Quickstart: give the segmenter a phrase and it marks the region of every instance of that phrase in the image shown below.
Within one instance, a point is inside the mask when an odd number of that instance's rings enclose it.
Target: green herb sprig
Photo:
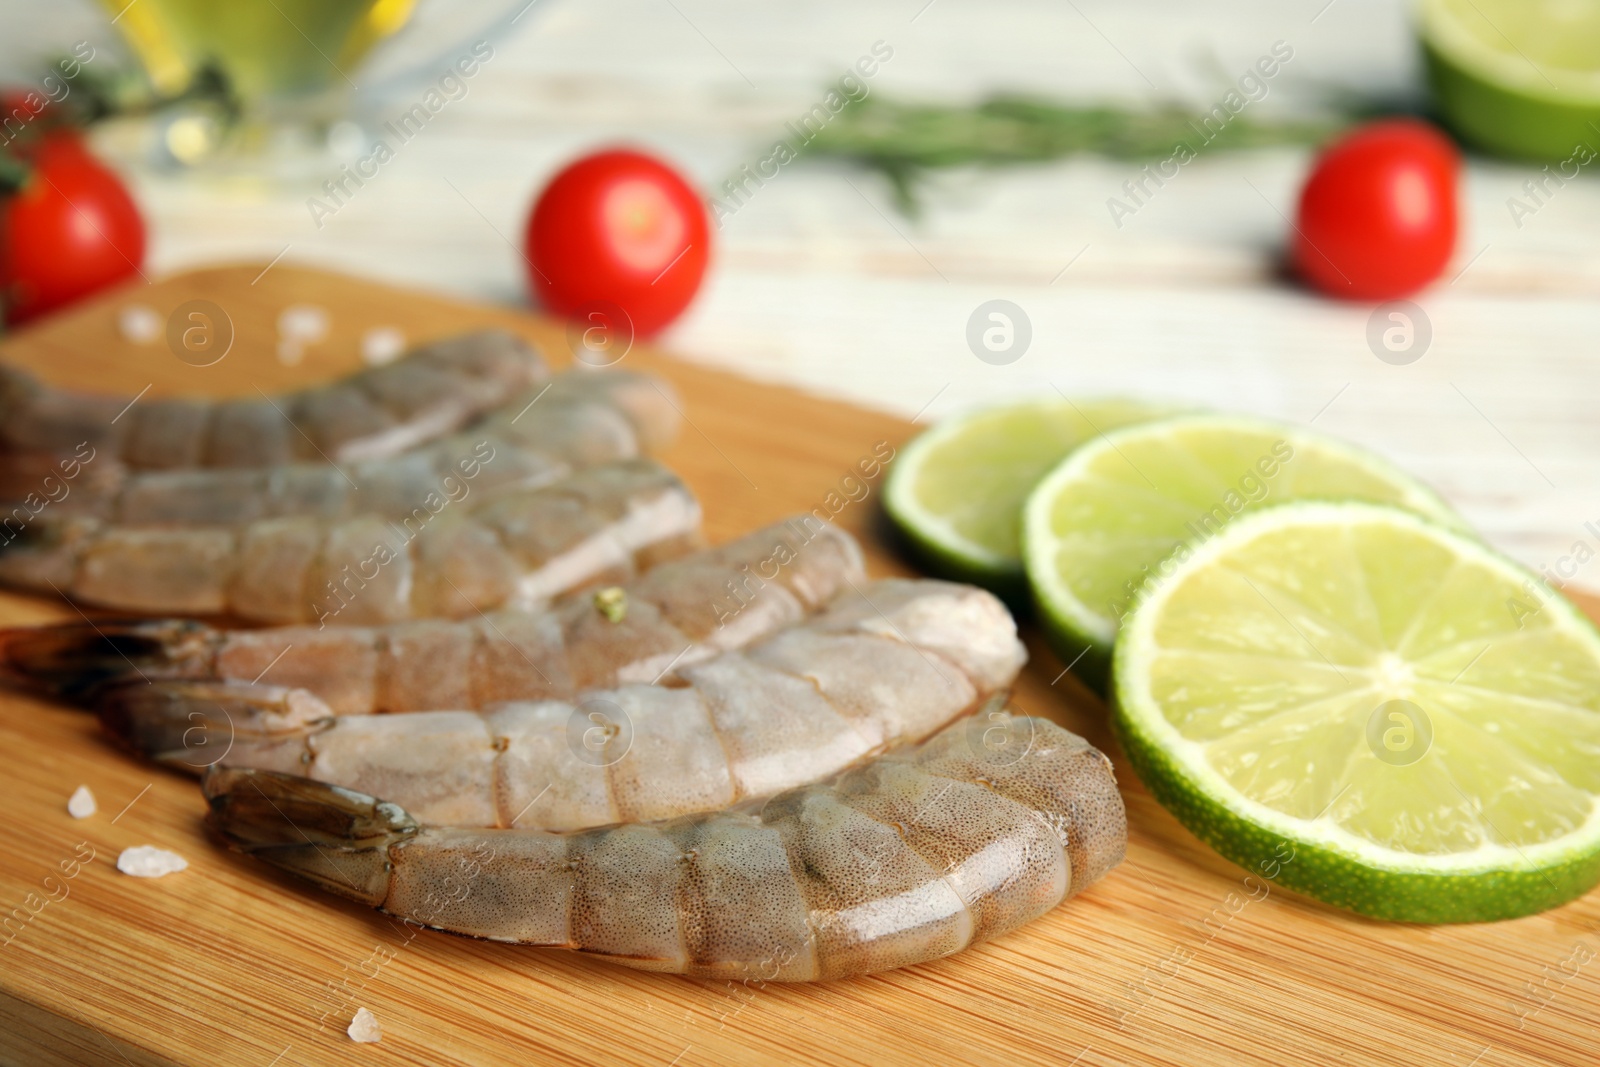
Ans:
[[[802,149],[806,155],[844,159],[885,175],[900,211],[913,218],[920,213],[919,186],[932,171],[959,166],[1002,166],[1044,162],[1078,154],[1093,154],[1115,159],[1154,160],[1170,156],[1181,143],[1197,154],[1220,146],[1231,150],[1318,143],[1346,124],[1342,121],[1259,121],[1243,111],[1206,126],[1207,114],[1172,105],[1140,110],[1111,106],[1072,106],[1024,96],[998,95],[974,105],[907,103],[872,96],[851,104]]]

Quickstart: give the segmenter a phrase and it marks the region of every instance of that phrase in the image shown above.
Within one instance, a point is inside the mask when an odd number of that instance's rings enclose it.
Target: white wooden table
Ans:
[[[1143,393],[1250,411],[1343,433],[1402,462],[1436,484],[1493,540],[1525,561],[1600,588],[1600,564],[1561,564],[1578,541],[1600,550],[1585,522],[1600,524],[1600,356],[1593,351],[1600,324],[1600,185],[1584,174],[1518,228],[1505,203],[1529,176],[1518,167],[1474,160],[1466,177],[1467,229],[1446,280],[1416,299],[1433,326],[1430,350],[1408,366],[1380,362],[1365,340],[1371,308],[1327,303],[1278,280],[1274,263],[1307,159],[1299,150],[1203,156],[1119,229],[1105,206],[1136,167],[1091,158],[1011,171],[948,173],[930,190],[928,215],[916,225],[896,215],[880,179],[834,165],[797,163],[761,189],[719,230],[715,266],[703,296],[665,341],[686,356],[927,419],[968,404],[1031,391]],[[1418,69],[1405,4],[1392,0],[1240,0],[1225,3],[987,0],[814,0],[800,5],[723,0],[539,0],[493,38],[494,56],[452,105],[319,230],[304,203],[316,188],[152,170],[124,137],[106,142],[129,171],[154,233],[151,274],[220,259],[284,257],[505,302],[525,299],[517,239],[531,195],[564,159],[605,142],[636,141],[669,155],[711,190],[743,163],[763,157],[783,122],[811,108],[829,82],[881,39],[895,52],[870,83],[873,93],[965,101],[1002,87],[1076,99],[1216,101],[1232,78],[1280,39],[1295,51],[1258,113],[1298,114],[1334,88],[1414,100]],[[0,45],[0,75],[17,77],[28,54],[84,36],[115,49],[103,15],[84,0],[40,7],[7,0],[8,39]],[[994,297],[1017,303],[1032,321],[1032,347],[1007,367],[978,361],[964,342],[968,315]],[[419,83],[361,88],[354,106],[372,120],[395,116],[421,95]]]

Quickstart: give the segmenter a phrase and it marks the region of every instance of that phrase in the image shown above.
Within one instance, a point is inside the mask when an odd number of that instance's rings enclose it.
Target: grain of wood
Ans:
[[[1131,832],[1128,862],[1080,898],[995,943],[908,970],[817,986],[744,985],[634,972],[593,959],[418,932],[214,846],[202,832],[200,798],[192,780],[142,765],[111,749],[88,717],[23,697],[0,695],[0,767],[8,798],[0,828],[0,914],[39,911],[0,937],[0,1062],[21,1064],[288,1065],[386,1062],[417,1065],[614,1063],[644,1067],[797,1063],[1043,1065],[1147,1063],[1177,1067],[1355,1064],[1594,1064],[1600,1051],[1596,1027],[1600,894],[1540,916],[1486,926],[1426,927],[1367,922],[1273,888],[1267,894],[1184,830],[1124,771]],[[416,341],[487,323],[512,325],[566,360],[562,328],[522,315],[279,264],[252,285],[261,265],[205,270],[118,292],[77,313],[7,339],[0,356],[59,382],[132,392],[242,394],[334,377],[357,365],[359,335],[373,325],[400,325]],[[719,542],[800,509],[816,508],[878,441],[901,444],[916,428],[891,418],[691,365],[639,348],[626,363],[663,374],[679,387],[690,426],[667,458],[706,501],[708,534]],[[196,297],[215,301],[235,322],[235,348],[216,367],[193,369],[157,344],[137,348],[115,332],[116,309],[135,300],[163,314]],[[1018,686],[1017,705],[1083,733],[1121,764],[1100,704],[1028,633],[1032,661]],[[293,369],[276,363],[275,316],[296,301],[331,309],[331,335]],[[874,574],[905,573],[884,533],[874,497],[844,507],[837,521],[865,538]],[[154,882],[117,875],[115,854],[131,844],[153,844],[185,855],[190,869]],[[71,605],[0,595],[0,624],[76,618]],[[385,1035],[376,1050],[352,1044],[344,1028],[362,1005],[377,1014]],[[63,802],[80,781],[100,798],[100,814],[72,821]],[[83,841],[96,855],[72,880],[45,882]]]

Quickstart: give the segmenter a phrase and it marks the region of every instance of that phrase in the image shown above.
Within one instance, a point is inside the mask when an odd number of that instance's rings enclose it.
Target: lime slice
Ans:
[[[1430,82],[1442,115],[1463,139],[1496,154],[1552,162],[1569,159],[1581,143],[1592,152],[1600,146],[1600,134],[1591,123],[1600,124],[1600,4],[1590,0],[1422,0],[1419,26]],[[1574,160],[1573,175],[1585,160]]]
[[[981,409],[946,419],[914,439],[895,462],[885,488],[885,508],[926,567],[934,573],[980,584],[1017,599],[1025,599],[1026,589],[1020,553],[1020,516],[1023,503],[1036,482],[1074,448],[1103,431],[1174,413],[1175,408],[1119,399],[1068,400],[1052,398]]]
[[[1461,522],[1433,492],[1377,456],[1306,430],[1237,416],[1190,415],[1114,430],[1077,449],[1041,481],[1027,501],[1024,517],[1024,557],[1034,597],[1055,650],[1089,682],[1102,685],[1118,623],[1144,581],[1174,563],[1173,554],[1183,543],[1215,533],[1242,512],[1300,499],[1352,499],[1395,504],[1459,526]]]
[[[1194,833],[1256,875],[1343,908],[1382,918],[1420,922],[1482,921],[1530,914],[1573,899],[1600,880],[1600,636],[1575,608],[1526,571],[1473,540],[1398,509],[1357,503],[1301,503],[1263,510],[1199,545],[1165,580],[1147,586],[1120,637],[1116,654],[1116,727],[1130,761],[1157,799]]]

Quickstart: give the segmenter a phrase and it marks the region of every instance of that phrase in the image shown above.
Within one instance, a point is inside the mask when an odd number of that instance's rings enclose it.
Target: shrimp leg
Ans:
[[[470,482],[459,482],[460,495],[432,493],[401,521],[370,515],[335,521],[296,517],[225,526],[123,528],[79,519],[37,523],[0,550],[0,582],[37,591],[58,591],[112,609],[153,613],[224,614],[261,622],[361,625],[437,616],[455,618],[503,607],[531,607],[593,582],[624,580],[659,559],[680,555],[697,545],[700,506],[676,475],[652,461],[638,460],[590,468],[545,489],[486,494],[469,505]],[[485,466],[493,461],[492,452],[479,457]]]
[[[211,826],[233,847],[405,921],[474,937],[580,951],[648,970],[726,978],[795,981],[834,979],[935,960],[1022,926],[1099,879],[1124,858],[1127,819],[1108,759],[1078,737],[1043,719],[997,715],[1004,744],[976,743],[967,723],[957,723],[914,749],[881,757],[826,783],[802,786],[751,808],[566,833],[425,826],[395,804],[304,778],[262,770],[212,769],[203,780]]]
[[[663,563],[616,590],[567,598],[540,612],[500,612],[458,620],[420,620],[377,627],[284,627],[223,631],[192,620],[106,620],[0,632],[0,676],[35,690],[92,703],[96,691],[107,685],[174,678],[253,682],[268,674],[273,685],[309,689],[335,714],[483,708],[509,700],[573,699],[583,690],[677,678],[672,672],[764,637],[819,610],[843,589],[865,579],[860,547],[847,532],[802,514],[721,546]]]
[[[549,377],[549,368],[540,354],[508,331],[484,330],[422,345],[390,365],[362,370],[339,381],[277,396],[219,400],[192,398],[138,400],[134,397],[81,393],[45,385],[17,368],[0,368],[0,495],[15,498],[33,490],[40,475],[52,473],[56,459],[74,455],[98,466],[148,470],[205,467],[263,467],[298,461],[344,462],[395,454],[453,432]]]
[[[615,822],[660,819],[720,808],[824,777],[875,753],[926,737],[1012,683],[1026,656],[1004,605],[984,590],[940,581],[888,579],[845,591],[822,613],[751,645],[678,670],[679,686],[637,684],[587,692],[569,701],[512,702],[483,711],[440,711],[330,717],[330,709],[307,691],[260,685],[181,682],[132,683],[106,694],[101,710],[106,727],[134,750],[180,768],[217,763],[292,772],[393,800],[427,823],[573,830]]]
[[[477,490],[511,486],[530,488],[553,483],[585,467],[637,458],[672,440],[680,418],[667,386],[654,378],[623,371],[568,371],[466,430],[406,452],[336,466],[319,459],[270,467],[141,471],[111,468],[78,484],[68,477],[49,507],[49,517],[92,518],[115,525],[222,524],[299,516],[341,520],[362,513],[397,518],[408,514],[430,491],[462,481],[462,471],[477,468]],[[0,504],[0,538],[9,541],[28,526],[36,509],[20,501]],[[496,456],[492,466],[477,462],[487,450]]]

